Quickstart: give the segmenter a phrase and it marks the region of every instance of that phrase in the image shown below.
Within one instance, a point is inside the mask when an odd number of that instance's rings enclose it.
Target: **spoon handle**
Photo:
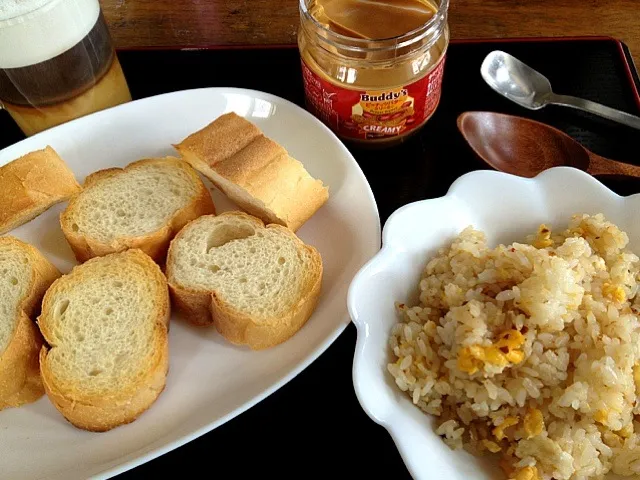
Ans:
[[[553,93],[549,98],[548,103],[575,108],[581,110],[595,114],[608,119],[628,126],[633,128],[640,129],[640,117],[635,116],[607,106],[588,100],[566,95],[561,95]]]
[[[590,162],[587,172],[593,175],[622,175],[640,178],[640,166],[629,164],[608,159],[597,155],[588,151]]]

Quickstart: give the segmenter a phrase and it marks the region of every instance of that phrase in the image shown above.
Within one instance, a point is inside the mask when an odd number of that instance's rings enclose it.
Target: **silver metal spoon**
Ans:
[[[589,112],[640,130],[640,117],[635,116],[588,100],[566,95],[555,94],[548,79],[540,73],[509,54],[501,51],[492,51],[484,60],[481,67],[481,75],[487,84],[498,93],[523,107],[533,110],[538,110],[550,104],[565,106]]]

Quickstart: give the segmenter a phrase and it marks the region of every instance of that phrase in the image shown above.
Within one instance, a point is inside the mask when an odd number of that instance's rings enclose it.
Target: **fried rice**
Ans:
[[[640,386],[639,257],[627,250],[628,235],[600,215],[573,215],[566,231],[556,234],[543,224],[526,242],[489,248],[483,233],[469,227],[427,263],[419,283],[419,304],[413,305],[396,304],[401,320],[393,327],[390,338],[391,358],[388,369],[398,387],[423,411],[437,417],[437,432],[452,449],[463,448],[476,455],[494,455],[509,480],[581,480],[602,479],[608,472],[640,479]]]

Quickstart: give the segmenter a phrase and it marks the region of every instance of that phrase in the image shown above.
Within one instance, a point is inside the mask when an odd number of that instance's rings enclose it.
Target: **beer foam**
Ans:
[[[18,68],[48,60],[70,49],[88,34],[97,21],[100,9],[98,0],[1,0],[0,5],[0,68]]]
[[[9,19],[29,13],[43,6],[51,0],[3,0],[0,4],[0,21]]]

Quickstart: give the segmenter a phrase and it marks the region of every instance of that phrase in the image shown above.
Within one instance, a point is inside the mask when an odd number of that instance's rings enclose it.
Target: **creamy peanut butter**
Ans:
[[[448,0],[378,0],[301,0],[301,26],[298,37],[308,108],[343,138],[371,143],[386,143],[395,142],[416,131],[430,118],[439,103],[445,54],[448,43],[447,11]]]
[[[338,33],[356,38],[378,40],[396,37],[418,28],[423,25],[432,18],[436,11],[433,5],[417,0],[317,0],[317,10],[313,13],[317,21]]]

